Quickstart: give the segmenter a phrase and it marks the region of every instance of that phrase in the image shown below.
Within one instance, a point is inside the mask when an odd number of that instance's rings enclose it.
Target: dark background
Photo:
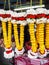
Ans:
[[[12,60],[11,59],[9,60],[4,58],[4,48],[0,47],[0,65],[14,65],[12,61],[11,63]]]
[[[16,4],[17,6],[17,0],[10,0],[10,5],[11,9],[15,8]],[[43,4],[44,3],[46,8],[48,9],[49,7],[49,0],[43,0]],[[5,0],[0,0],[0,8],[4,8],[4,6]],[[30,0],[21,0],[22,4],[25,4],[29,2],[30,4]],[[39,1],[41,0],[33,0],[33,5],[39,4]],[[8,9],[8,0],[6,0],[6,9]],[[20,0],[18,0],[19,3],[20,3]],[[20,5],[20,4],[19,4],[19,5]]]

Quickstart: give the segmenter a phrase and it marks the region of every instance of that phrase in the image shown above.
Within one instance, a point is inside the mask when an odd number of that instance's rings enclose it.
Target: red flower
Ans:
[[[18,19],[22,21],[27,19],[24,17],[18,17]]]
[[[0,17],[4,18],[11,17],[11,15],[9,14],[0,14]]]
[[[49,19],[49,15],[46,15],[46,18]]]
[[[17,20],[18,20],[18,17],[12,17],[12,19]]]
[[[5,13],[6,17],[11,17],[11,15],[10,14],[6,14]]]
[[[28,14],[26,18],[35,18],[35,15],[29,14]]]
[[[6,15],[4,14],[0,14],[0,17],[5,18],[6,18]]]
[[[11,49],[10,51],[6,51],[7,54],[11,53],[12,51]]]
[[[22,20],[26,20],[26,18],[24,17],[12,17],[12,19],[16,20],[20,21],[18,20],[24,21]]]
[[[7,50],[6,53],[8,54],[12,52],[12,48],[11,50]],[[7,48],[10,49],[12,47]]]
[[[37,18],[41,18],[47,16],[44,14],[39,14],[38,13]]]

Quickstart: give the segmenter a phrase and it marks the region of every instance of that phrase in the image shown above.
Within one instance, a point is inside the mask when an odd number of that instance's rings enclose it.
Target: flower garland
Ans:
[[[12,19],[10,19],[11,15],[10,14],[5,12],[6,11],[1,12],[4,14],[0,14],[3,15],[1,17],[2,25],[3,35],[5,48],[4,57],[7,58],[12,58],[14,56],[14,52],[12,51],[11,42],[12,44],[11,40],[12,30],[12,25],[10,20]],[[6,23],[8,20],[8,33],[6,27]],[[9,12],[9,11],[8,10],[8,12]],[[3,13],[3,12],[4,12],[5,13]]]
[[[8,44],[6,45],[8,49],[9,48],[11,47],[11,42],[12,44],[11,40],[12,34],[12,26],[11,21],[8,21]]]
[[[46,49],[48,49],[49,51],[49,28],[48,30],[49,26],[49,23],[46,23],[46,40],[45,44],[46,42],[45,46],[46,44]]]
[[[21,25],[20,23],[20,48],[21,46],[20,50],[23,49],[24,41],[24,25]]]
[[[37,45],[35,36],[34,31],[34,23],[30,23],[29,25],[28,23],[29,27],[30,38],[32,46],[32,52],[35,52],[36,54],[37,50]]]
[[[38,34],[39,38],[39,49],[41,54],[44,54],[45,52],[44,40],[44,23],[40,23],[39,26],[39,30],[38,28],[39,36]]]
[[[19,45],[20,47],[19,43],[18,32],[17,28],[17,24],[14,23],[13,25],[14,29],[14,35],[16,46],[17,49],[20,50],[20,48]]]
[[[3,35],[4,39],[4,44],[6,48],[8,48],[7,45],[8,44],[7,39],[7,35],[6,26],[6,22],[3,21],[2,24]]]
[[[46,28],[46,34],[45,45],[47,50],[49,50],[49,12],[47,16],[46,14],[47,22],[46,20],[46,25],[45,30]],[[48,9],[48,11],[49,11],[49,10]]]
[[[13,27],[14,27],[14,38],[15,38],[16,48],[15,51],[17,55],[17,51],[21,51],[24,52],[23,45],[24,45],[24,27],[25,27],[24,25],[25,25],[25,17],[24,16],[21,16],[23,13],[20,13],[20,14],[18,13],[20,15],[20,17],[19,16],[18,17],[17,16],[14,18],[17,21],[13,24]],[[17,28],[19,23],[20,24],[20,38],[18,37],[18,28]],[[19,42],[20,39],[20,42]],[[21,14],[21,15],[20,14]],[[21,52],[20,53],[21,53]]]
[[[11,58],[12,57],[12,54],[9,53],[13,53],[12,52],[12,46],[11,48],[12,44],[11,46],[12,40],[11,42],[12,30],[12,23],[13,25],[14,31],[14,35],[16,47],[15,50],[16,54],[21,55],[22,55],[24,51],[24,46],[23,48],[24,42],[24,28],[27,22],[29,29],[27,30],[29,30],[31,45],[32,45],[30,49],[28,51],[28,57],[32,56],[30,57],[35,58],[36,58],[38,57],[36,56],[40,57],[44,56],[42,57],[46,56],[46,49],[48,50],[49,50],[49,15],[44,14],[47,12],[45,9],[40,9],[40,8],[36,10],[32,9],[26,11],[28,12],[23,13],[25,12],[18,13],[14,12],[11,12],[3,11],[1,12],[0,10],[0,18],[2,22],[2,26],[4,41],[5,49],[5,53],[6,51],[5,56],[7,54],[8,55],[9,54],[9,56],[6,57],[9,58],[7,57]],[[20,27],[20,35],[19,37],[18,30],[18,23]],[[6,27],[6,23],[8,20],[8,33]],[[47,21],[44,19],[47,18]],[[46,23],[46,27],[45,28],[45,23]],[[35,25],[36,23],[36,27],[35,29]],[[44,39],[45,34],[46,36]],[[4,13],[2,15],[2,12]],[[38,43],[39,44],[39,48],[38,45]],[[45,29],[46,31],[43,30]],[[45,43],[44,41],[45,38]],[[35,31],[36,28],[36,32]],[[36,33],[36,35],[34,34]],[[45,45],[46,47],[45,49]],[[38,47],[38,50],[37,48]],[[39,56],[38,55],[39,53]],[[10,56],[11,55],[11,57]]]
[[[39,35],[38,37],[39,31],[38,33],[39,24],[36,24],[36,35],[37,45],[39,42],[39,37],[38,39]]]

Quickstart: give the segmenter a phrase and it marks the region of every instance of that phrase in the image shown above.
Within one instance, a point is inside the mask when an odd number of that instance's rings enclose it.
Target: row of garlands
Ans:
[[[30,36],[31,48],[32,49],[28,50],[28,57],[33,58],[37,58],[38,57],[42,58],[46,56],[49,52],[49,10],[48,10],[44,8],[39,8],[35,10],[33,9],[28,10],[25,12],[21,12],[19,13],[11,11],[12,10],[7,11],[0,9],[0,19],[2,23],[2,27],[4,40],[5,49],[4,53],[4,57],[7,58],[12,58],[14,55],[14,51],[15,53],[16,51],[17,56],[22,55],[24,52],[25,51],[24,46],[24,33],[25,35],[24,30],[24,28],[27,24],[29,27],[29,29],[28,29]],[[12,50],[12,43],[11,39],[12,33],[12,25],[13,23],[14,34],[15,42],[16,46],[15,51]],[[20,37],[18,37],[18,24],[20,24]],[[8,22],[8,32],[7,34],[6,22]],[[36,30],[36,34],[35,32]],[[38,46],[39,44],[39,48]],[[26,31],[27,33],[27,30]]]

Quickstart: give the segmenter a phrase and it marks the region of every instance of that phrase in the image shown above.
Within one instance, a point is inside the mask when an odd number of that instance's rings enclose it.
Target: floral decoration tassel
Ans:
[[[49,19],[47,19],[46,25],[45,29],[46,27],[46,34],[45,45],[49,55]]]
[[[20,50],[19,46],[19,42],[18,33],[17,24],[14,23],[13,25],[14,29],[14,34],[16,46],[17,49]]]
[[[24,25],[21,25],[20,23],[20,43],[21,49],[23,49],[24,41]]]
[[[32,46],[32,52],[36,53],[37,51],[37,45],[35,36],[34,27],[34,23],[30,23],[29,25],[28,23],[29,27],[30,38]]]
[[[6,26],[6,22],[3,21],[2,24],[3,35],[4,39],[4,44],[7,49],[8,40],[7,42],[7,33]]]

